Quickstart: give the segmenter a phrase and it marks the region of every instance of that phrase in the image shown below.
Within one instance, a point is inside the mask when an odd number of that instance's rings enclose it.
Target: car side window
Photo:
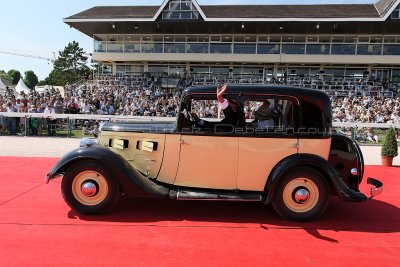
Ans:
[[[273,97],[260,97],[258,98],[254,98],[248,99],[244,101],[244,111],[246,124],[246,128],[251,129],[258,133],[282,133],[282,131],[288,131],[293,132],[294,128],[295,116],[295,111],[293,102],[289,99]]]
[[[197,96],[186,99],[183,102],[181,106],[181,111],[179,115],[179,122],[183,133],[188,134],[204,134],[208,135],[219,134],[232,134],[235,132],[235,128],[243,121],[241,109],[236,98],[227,96],[226,98],[230,105],[225,108],[219,104],[214,95],[210,96]]]

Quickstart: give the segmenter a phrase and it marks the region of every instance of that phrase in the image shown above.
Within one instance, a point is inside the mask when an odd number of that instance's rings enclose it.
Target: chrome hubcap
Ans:
[[[81,187],[81,191],[84,196],[90,197],[94,196],[97,192],[97,188],[95,184],[92,182],[88,182],[90,181],[83,183]]]
[[[309,211],[314,208],[318,201],[319,197],[319,191],[317,186],[311,179],[304,177],[300,177],[292,180],[288,182],[283,191],[283,200],[287,208],[297,213],[303,213]]]
[[[299,204],[302,204],[306,202],[310,199],[310,193],[307,189],[303,188],[302,188],[295,191],[294,196],[294,201]]]
[[[72,192],[76,200],[82,204],[88,206],[92,206],[97,205],[103,202],[106,198],[108,194],[109,188],[108,183],[105,177],[99,173],[95,171],[90,170],[86,170],[76,175],[72,183]]]

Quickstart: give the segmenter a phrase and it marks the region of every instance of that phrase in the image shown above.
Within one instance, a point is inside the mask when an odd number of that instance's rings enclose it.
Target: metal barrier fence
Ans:
[[[51,135],[52,132],[64,132],[67,137],[72,137],[72,131],[77,130],[82,131],[83,136],[85,133],[85,126],[84,122],[89,122],[89,124],[93,124],[94,122],[117,121],[159,121],[172,122],[177,119],[174,117],[160,117],[138,116],[105,115],[68,114],[56,114],[32,113],[0,112],[0,135],[2,130],[9,125],[5,125],[6,118],[18,118],[23,121],[21,131],[24,136],[32,135],[32,121],[35,117],[39,122],[39,124],[44,131]],[[333,128],[346,134],[351,136],[354,140],[360,141],[363,137],[360,133],[360,129],[386,129],[392,127],[400,131],[400,123],[369,123],[347,122],[333,122]]]

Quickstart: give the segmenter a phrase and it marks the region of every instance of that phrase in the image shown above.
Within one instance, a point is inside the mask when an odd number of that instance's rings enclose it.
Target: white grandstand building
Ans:
[[[291,84],[325,90],[330,94],[345,95],[350,91],[361,90],[370,95],[390,95],[392,91],[397,91],[400,84],[400,0],[382,0],[369,4],[271,5],[201,5],[195,0],[165,0],[158,6],[97,6],[64,19],[64,22],[93,39],[93,60],[107,66],[107,72],[114,75],[139,77],[145,73],[150,77],[191,78],[194,84],[210,84],[223,81],[241,83],[285,82]]]

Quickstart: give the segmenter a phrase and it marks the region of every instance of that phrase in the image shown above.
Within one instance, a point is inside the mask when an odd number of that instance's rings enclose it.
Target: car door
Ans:
[[[182,134],[180,142],[181,143],[179,165],[175,184],[180,186],[219,189],[236,189],[238,153],[238,137],[220,136],[203,136],[187,134]]]
[[[221,120],[220,115],[213,112],[216,103],[214,94],[206,100],[194,100],[193,103],[189,99],[185,105],[191,113],[196,113],[202,122],[196,125],[191,122],[180,123],[188,127],[181,131],[180,144],[180,152],[178,169],[174,184],[180,186],[216,189],[225,189],[229,190],[236,189],[238,153],[238,137],[235,135],[234,128],[225,129],[218,131],[216,126]],[[208,116],[204,111],[207,104],[212,115]]]
[[[242,135],[239,139],[238,152],[239,150],[238,161],[238,171],[237,188],[241,190],[256,191],[263,191],[268,177],[273,168],[283,159],[291,155],[298,153],[298,138],[294,131],[294,127],[296,122],[295,115],[296,105],[294,99],[285,98],[273,96],[254,96],[245,100],[245,112],[249,111],[250,113],[246,122],[246,127]],[[257,112],[264,101],[269,101],[270,105],[270,116],[266,115],[265,119],[271,121],[271,123],[266,124],[252,120],[257,118]],[[260,127],[264,125],[269,125],[266,127]]]

